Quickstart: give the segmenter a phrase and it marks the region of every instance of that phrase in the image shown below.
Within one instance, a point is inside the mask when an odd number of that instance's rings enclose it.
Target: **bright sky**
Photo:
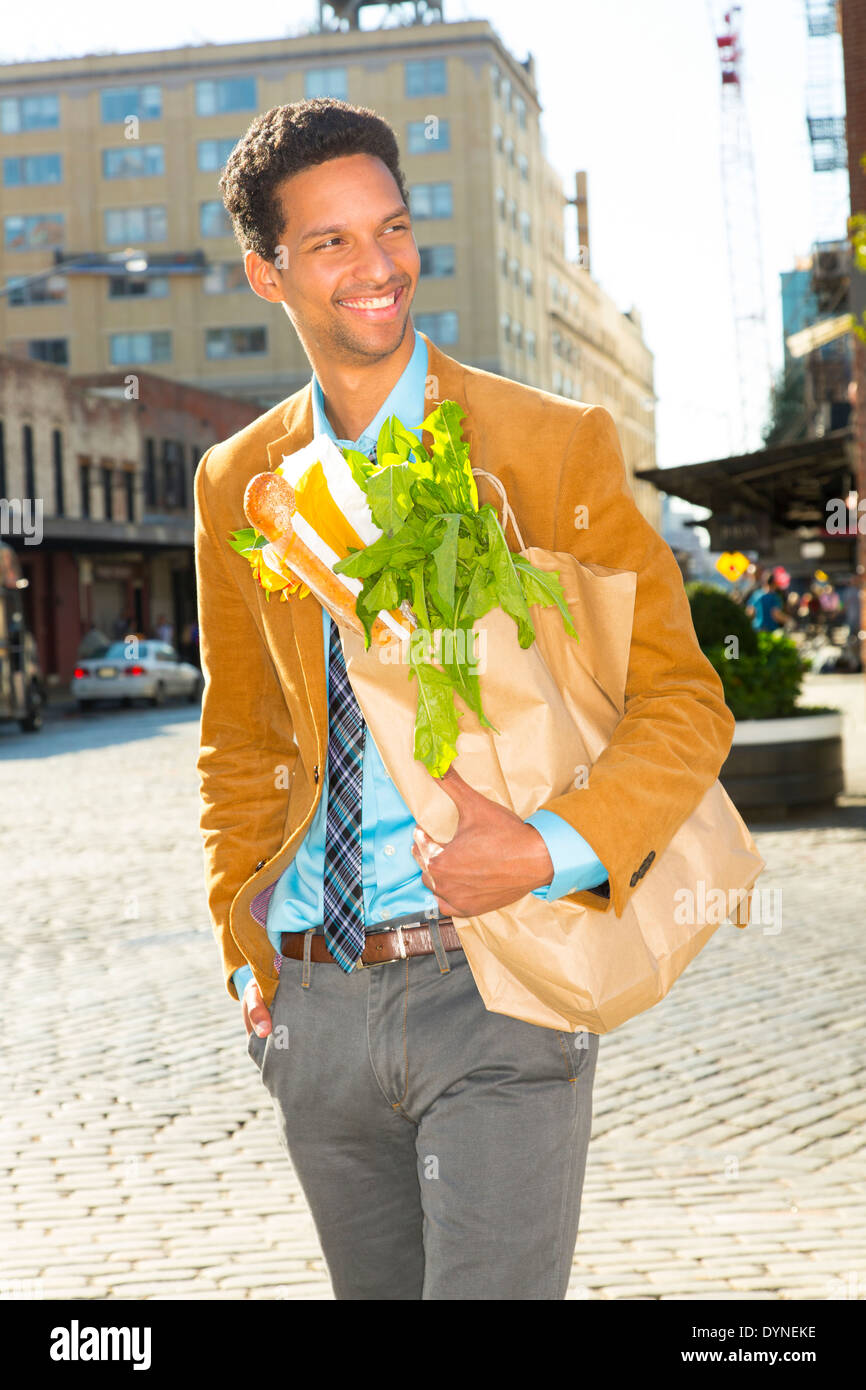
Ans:
[[[659,463],[664,466],[724,456],[736,445],[729,423],[736,380],[720,159],[719,67],[709,10],[718,21],[723,5],[708,0],[472,0],[443,0],[445,19],[488,18],[515,56],[535,55],[548,155],[572,192],[575,169],[588,171],[592,273],[622,310],[639,307],[648,344],[655,355]],[[744,83],[755,155],[770,353],[775,367],[782,359],[779,273],[808,251],[830,209],[838,207],[838,236],[845,236],[847,181],[840,175],[822,198],[811,172],[805,118],[806,52],[805,6],[798,0],[743,0]],[[148,6],[124,6],[110,0],[87,0],[82,6],[41,0],[37,27],[27,6],[7,7],[0,36],[0,62],[275,37],[296,32],[316,14],[315,0],[292,0],[257,11],[200,0],[149,0]]]

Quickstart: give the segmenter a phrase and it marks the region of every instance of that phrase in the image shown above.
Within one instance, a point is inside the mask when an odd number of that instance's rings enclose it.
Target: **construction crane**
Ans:
[[[724,11],[723,26],[716,25],[713,0],[706,0],[720,63],[720,160],[739,392],[738,409],[732,421],[732,436],[738,439],[741,454],[762,448],[761,431],[767,417],[773,386],[766,318],[759,210],[750,124],[742,92],[741,5],[733,5]]]

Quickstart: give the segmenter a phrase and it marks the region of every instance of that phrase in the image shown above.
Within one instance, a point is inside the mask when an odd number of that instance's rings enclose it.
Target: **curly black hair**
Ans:
[[[241,251],[253,250],[273,265],[283,229],[282,213],[276,190],[286,179],[306,169],[338,157],[362,153],[380,158],[392,175],[408,207],[408,192],[400,165],[397,139],[391,126],[373,110],[330,98],[318,98],[276,106],[256,118],[230,153],[219,184]]]

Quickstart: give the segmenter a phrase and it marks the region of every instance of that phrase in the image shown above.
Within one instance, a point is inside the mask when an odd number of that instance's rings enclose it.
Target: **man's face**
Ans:
[[[420,271],[420,260],[408,213],[391,173],[380,159],[360,153],[328,161],[287,179],[278,193],[284,211],[281,258],[269,270],[277,277],[281,291],[280,298],[308,353],[318,351],[350,365],[366,365],[389,356],[402,344]]]

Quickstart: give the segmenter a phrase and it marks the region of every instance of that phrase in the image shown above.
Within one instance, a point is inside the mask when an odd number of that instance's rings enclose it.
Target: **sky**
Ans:
[[[663,467],[717,458],[739,450],[734,418],[737,378],[720,156],[720,72],[714,37],[724,6],[712,0],[480,0],[442,0],[445,19],[487,18],[518,60],[534,53],[547,156],[573,194],[575,170],[587,170],[592,274],[622,311],[639,308],[646,341],[655,358],[658,464]],[[743,90],[755,159],[760,243],[771,364],[778,370],[782,359],[779,277],[831,225],[844,237],[848,182],[838,174],[822,185],[811,172],[805,117],[808,42],[802,0],[742,0]],[[37,28],[27,7],[7,8],[0,33],[0,62],[169,47],[186,43],[242,41],[298,34],[317,15],[314,0],[291,0],[256,12],[207,0],[149,0],[148,6],[123,6],[112,0],[84,0],[73,8],[54,0],[41,0]]]

